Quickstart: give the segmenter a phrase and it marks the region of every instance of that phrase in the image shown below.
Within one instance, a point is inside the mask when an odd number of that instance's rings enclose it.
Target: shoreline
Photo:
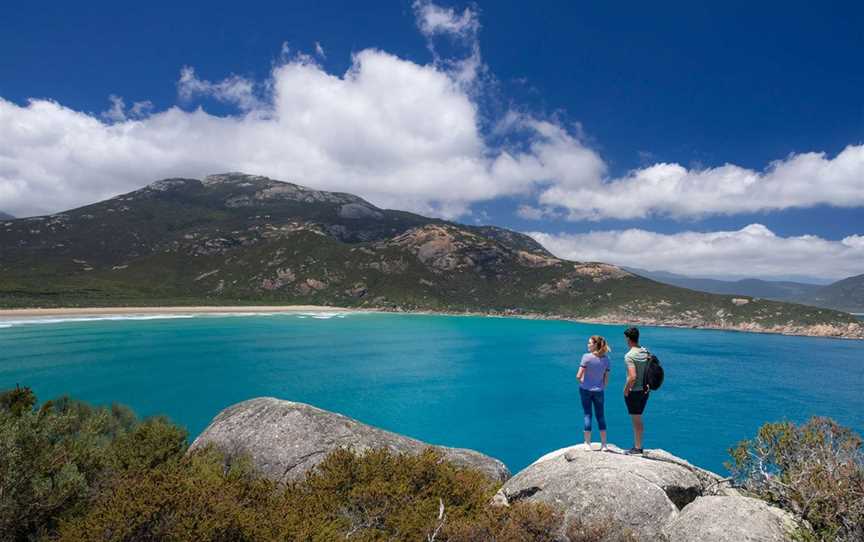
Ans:
[[[514,318],[520,319],[562,321],[586,324],[615,325],[634,325],[654,327],[724,331],[853,340],[864,340],[864,335],[845,335],[823,326],[815,326],[807,328],[797,327],[774,329],[751,326],[696,324],[685,322],[664,322],[637,318],[627,321],[601,317],[597,318],[577,318],[563,315],[536,313],[516,313],[489,311],[456,311],[410,310],[375,307],[339,307],[323,305],[231,305],[225,306],[187,306],[101,307],[31,308],[0,309],[0,324],[6,319],[18,317],[31,318],[48,317],[166,315],[210,315],[296,313],[312,312],[325,313],[371,313]]]
[[[154,306],[136,307],[93,307],[0,309],[0,318],[14,317],[63,316],[84,316],[158,314],[189,314],[268,313],[315,312],[356,312],[362,309],[326,306],[306,305],[290,305],[268,306],[174,306],[158,307]]]

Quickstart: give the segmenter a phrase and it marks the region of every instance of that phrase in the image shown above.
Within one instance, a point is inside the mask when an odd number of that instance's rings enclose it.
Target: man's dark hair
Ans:
[[[639,343],[639,336],[640,334],[638,328],[634,327],[631,327],[624,331],[624,335],[634,343],[637,344]]]

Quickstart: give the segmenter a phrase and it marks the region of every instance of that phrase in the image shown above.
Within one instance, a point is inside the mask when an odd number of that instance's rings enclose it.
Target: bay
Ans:
[[[123,318],[79,320],[68,318],[0,321],[0,390],[19,384],[31,386],[42,400],[65,394],[100,404],[125,403],[142,415],[164,414],[188,429],[193,439],[222,408],[251,397],[268,396],[304,402],[433,443],[475,449],[501,459],[515,472],[552,450],[581,441],[582,417],[575,374],[589,335],[605,335],[612,346],[612,375],[606,399],[610,441],[627,448],[631,445],[630,425],[621,394],[624,378],[624,326],[500,318],[364,313],[308,314]],[[700,466],[723,473],[728,447],[752,435],[763,422],[785,420],[800,422],[813,415],[829,416],[861,433],[864,429],[864,342],[857,341],[673,328],[642,328],[643,342],[661,358],[668,377],[662,389],[652,394],[646,413],[646,448],[661,447]]]

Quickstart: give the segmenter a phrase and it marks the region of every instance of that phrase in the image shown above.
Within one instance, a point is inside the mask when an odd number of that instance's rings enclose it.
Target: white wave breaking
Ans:
[[[304,312],[227,312],[200,313],[140,314],[105,315],[69,316],[38,316],[14,319],[0,319],[0,328],[7,328],[24,325],[39,325],[90,322],[109,321],[129,321],[202,318],[227,317],[284,316],[304,319],[309,318],[323,320],[335,318],[344,318],[351,314],[361,314],[361,312],[334,312],[326,311]]]
[[[110,315],[55,317],[35,317],[12,320],[0,320],[0,327],[10,327],[22,325],[36,325],[55,324],[75,322],[118,321],[127,320],[146,320],[169,319],[183,319],[196,317],[195,315],[175,314],[163,314],[133,315],[129,315]]]

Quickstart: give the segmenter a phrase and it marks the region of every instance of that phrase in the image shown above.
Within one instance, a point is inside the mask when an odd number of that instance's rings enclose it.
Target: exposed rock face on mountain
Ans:
[[[716,474],[698,468],[662,450],[647,450],[644,457],[624,455],[617,447],[611,447],[616,453],[590,451],[582,444],[547,454],[508,480],[494,500],[501,505],[521,501],[539,501],[560,508],[567,517],[602,521],[613,520],[627,527],[642,540],[655,540],[664,535],[670,537],[671,542],[784,541],[795,526],[794,517],[759,500],[743,497]]]
[[[648,451],[645,457],[627,456],[615,447],[617,454],[589,450],[583,445],[559,450],[544,456],[506,482],[497,497],[500,502],[512,503],[521,500],[538,501],[562,508],[566,519],[573,517],[601,520],[609,518],[616,520],[646,539],[651,539],[661,534],[667,522],[678,515],[679,511],[701,495],[725,492],[719,476],[696,467],[661,450]]]
[[[621,322],[837,336],[864,337],[864,326],[850,315],[829,310],[754,299],[706,294],[653,282],[611,265],[593,262],[573,262],[556,258],[528,236],[493,226],[468,226],[399,211],[381,209],[354,195],[312,189],[259,176],[230,173],[198,179],[166,179],[109,200],[54,215],[0,222],[0,307],[280,304],[309,304],[401,310],[466,311]]]
[[[784,542],[790,539],[789,535],[796,527],[796,520],[791,514],[757,499],[741,496],[706,496],[699,497],[685,508],[665,526],[664,533],[670,542]]]
[[[418,453],[431,446],[442,453],[445,459],[457,465],[480,470],[493,479],[503,481],[511,474],[502,462],[472,450],[436,446],[370,426],[344,416],[319,409],[310,405],[271,398],[257,398],[234,405],[221,412],[191,445],[190,451],[211,443],[230,455],[248,454],[259,471],[275,481],[299,480],[331,452],[341,447],[357,452],[382,448],[398,453]]]

